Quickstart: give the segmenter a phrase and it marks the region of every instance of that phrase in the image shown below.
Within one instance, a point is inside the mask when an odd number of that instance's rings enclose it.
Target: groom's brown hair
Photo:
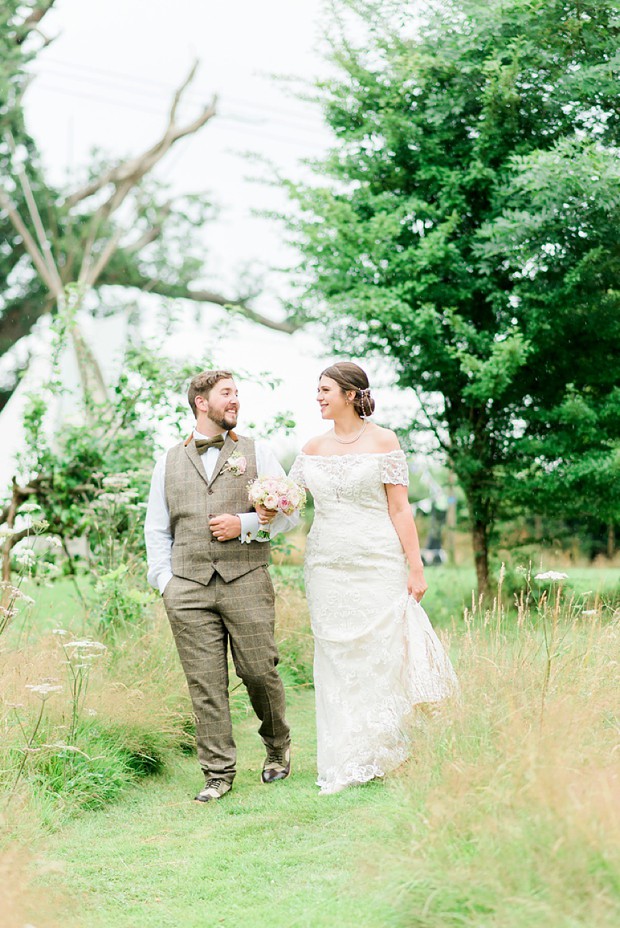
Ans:
[[[233,373],[225,370],[213,370],[202,372],[193,377],[190,383],[188,391],[188,402],[196,418],[197,416],[197,411],[195,403],[196,397],[200,395],[207,399],[211,390],[220,380],[227,379],[233,379]]]

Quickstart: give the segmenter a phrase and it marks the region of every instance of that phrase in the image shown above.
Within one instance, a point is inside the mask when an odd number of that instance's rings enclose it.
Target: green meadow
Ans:
[[[67,640],[96,640],[95,623],[69,581],[29,590],[36,603],[22,611],[4,637],[2,654],[2,838],[0,903],[7,927],[144,928],[216,925],[383,928],[525,928],[538,919],[557,928],[612,928],[620,917],[620,771],[617,685],[620,638],[616,597],[619,571],[570,570],[566,586],[534,590],[517,608],[503,592],[487,610],[472,604],[470,571],[431,569],[427,606],[451,652],[461,683],[461,698],[431,713],[420,711],[411,720],[411,759],[388,779],[323,798],[315,788],[313,693],[311,682],[312,643],[297,569],[274,569],[278,595],[278,633],[293,733],[293,771],[289,780],[264,787],[260,782],[262,747],[242,687],[231,682],[240,767],[233,791],[219,803],[203,806],[191,801],[201,779],[193,754],[191,713],[174,647],[160,604],[153,603],[147,623],[118,631],[98,656],[77,670]]]

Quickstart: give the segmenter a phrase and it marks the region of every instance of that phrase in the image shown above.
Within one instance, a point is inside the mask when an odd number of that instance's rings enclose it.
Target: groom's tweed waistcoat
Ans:
[[[167,454],[165,476],[165,490],[173,539],[172,556],[173,575],[207,585],[216,571],[227,583],[259,567],[267,565],[269,558],[269,544],[265,542],[253,542],[241,544],[238,538],[225,542],[218,542],[209,531],[209,517],[226,513],[234,514],[253,511],[248,499],[248,483],[257,477],[255,445],[252,439],[238,435],[236,442],[228,435],[218,457],[211,479],[207,479],[201,458],[196,450],[193,439],[187,444],[182,443],[172,448]],[[246,468],[244,474],[236,474],[234,468],[225,466],[232,454],[245,458]]]

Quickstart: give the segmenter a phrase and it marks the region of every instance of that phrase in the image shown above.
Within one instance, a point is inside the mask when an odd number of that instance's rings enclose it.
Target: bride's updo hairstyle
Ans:
[[[355,391],[355,396],[353,400],[353,406],[356,413],[362,418],[367,418],[372,415],[375,409],[375,402],[371,395],[368,378],[364,370],[353,362],[338,362],[323,371],[319,377],[329,377],[340,386],[343,392]]]

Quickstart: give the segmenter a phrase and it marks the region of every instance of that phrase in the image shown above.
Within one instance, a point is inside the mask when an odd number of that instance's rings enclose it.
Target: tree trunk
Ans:
[[[12,546],[8,539],[3,546],[2,559],[2,581],[8,583],[11,581],[11,550]]]
[[[489,525],[485,522],[479,519],[473,519],[472,526],[472,538],[478,589],[478,596],[486,599],[489,589],[489,547],[488,543],[489,533]]]
[[[107,390],[99,364],[78,325],[74,323],[71,328],[71,337],[75,354],[84,398],[89,397],[96,403],[100,405],[105,404],[108,399]]]
[[[452,470],[448,471],[448,506],[446,518],[446,538],[445,547],[448,557],[448,563],[452,566],[456,566],[456,538],[457,516],[456,489],[456,483],[455,476]]]
[[[607,541],[607,556],[610,560],[614,557],[616,549],[615,527],[613,522],[609,522],[608,526]]]

